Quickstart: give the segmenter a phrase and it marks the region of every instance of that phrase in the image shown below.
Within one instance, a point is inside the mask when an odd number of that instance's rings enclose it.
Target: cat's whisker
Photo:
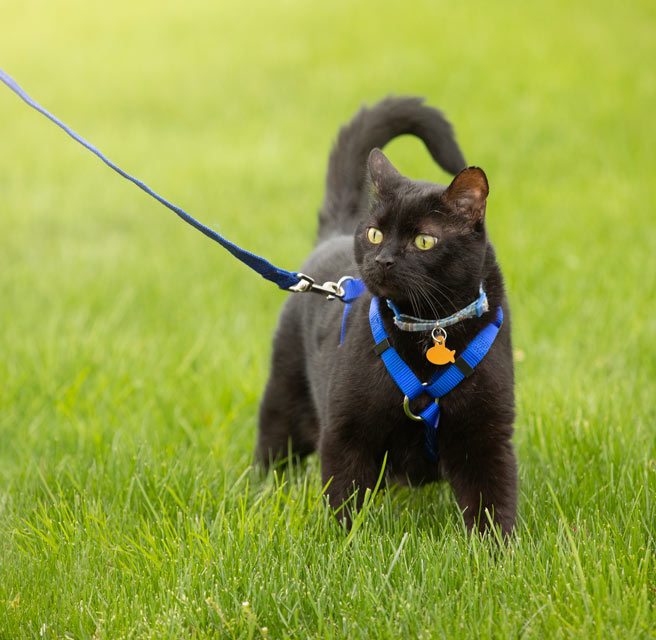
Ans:
[[[426,291],[425,287],[420,287],[415,290],[415,294],[417,298],[424,302],[425,304],[433,314],[433,315],[437,315],[437,312],[433,303],[433,301]],[[420,312],[417,313],[420,315]]]
[[[440,299],[445,299],[449,306],[453,306],[455,311],[455,305],[451,297],[447,295],[441,287],[424,276],[419,276],[419,280],[417,290],[435,316],[439,316],[440,313],[448,315],[451,312],[447,306],[442,303]],[[439,305],[440,310],[436,309]],[[438,295],[430,295],[434,293]]]
[[[423,281],[425,288],[434,292],[448,304],[448,307],[444,305],[440,305],[446,314],[456,312],[459,307],[458,303],[448,294],[453,294],[453,290],[449,287],[439,284],[426,277],[424,277]]]
[[[420,301],[418,296],[416,292],[411,288],[408,291],[410,299],[411,308],[413,314],[419,314],[421,310]]]

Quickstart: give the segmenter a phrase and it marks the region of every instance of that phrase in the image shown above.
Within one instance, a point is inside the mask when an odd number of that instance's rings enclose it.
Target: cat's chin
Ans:
[[[392,300],[394,302],[402,302],[405,298],[403,292],[394,287],[387,285],[373,284],[365,283],[369,291],[376,297]]]

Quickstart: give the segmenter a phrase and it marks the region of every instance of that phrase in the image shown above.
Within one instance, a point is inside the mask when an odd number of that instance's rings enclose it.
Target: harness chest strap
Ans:
[[[486,326],[469,344],[455,362],[442,372],[436,372],[428,383],[422,383],[395,350],[384,327],[377,297],[373,297],[370,304],[369,317],[370,325],[375,344],[373,348],[375,354],[380,356],[391,377],[407,399],[412,400],[426,392],[436,401],[429,404],[418,416],[427,426],[427,448],[430,458],[437,458],[435,435],[439,421],[440,411],[438,402],[440,398],[455,388],[460,382],[473,373],[475,368],[487,353],[494,342],[503,321],[503,313],[501,307],[497,307],[495,320]]]

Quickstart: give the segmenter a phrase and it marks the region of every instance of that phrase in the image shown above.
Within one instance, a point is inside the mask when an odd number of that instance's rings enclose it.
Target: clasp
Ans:
[[[337,283],[329,281],[325,282],[321,285],[317,284],[313,278],[300,272],[295,274],[299,278],[299,282],[288,289],[290,292],[310,292],[325,296],[329,300],[344,297],[344,289],[342,285],[344,281],[352,278],[348,276],[342,277]]]

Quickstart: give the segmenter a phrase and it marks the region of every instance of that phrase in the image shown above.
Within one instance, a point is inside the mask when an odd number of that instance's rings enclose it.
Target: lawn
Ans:
[[[268,372],[270,340],[285,293],[256,276],[165,208],[122,179],[0,84],[0,638],[652,638],[656,636],[656,322],[654,314],[656,293],[656,75],[656,5],[652,2],[451,3],[335,2],[112,2],[7,0],[0,21],[0,65],[34,97],[131,172],[202,221],[284,268],[297,269],[313,245],[327,156],[338,127],[360,107],[390,93],[423,95],[450,117],[469,163],[482,166],[489,177],[488,226],[505,274],[513,315],[517,384],[516,446],[521,470],[518,534],[502,554],[492,541],[466,534],[449,487],[391,488],[371,498],[348,536],[335,525],[323,500],[318,460],[263,479],[251,466],[259,400]],[[417,140],[401,139],[387,147],[392,160],[411,177],[446,181]]]

